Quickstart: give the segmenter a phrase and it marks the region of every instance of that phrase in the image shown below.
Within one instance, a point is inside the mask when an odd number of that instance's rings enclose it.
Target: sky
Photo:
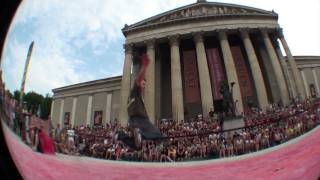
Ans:
[[[1,66],[6,87],[12,91],[20,88],[24,65],[30,43],[35,42],[31,59],[25,92],[34,91],[44,95],[48,93],[52,96],[52,89],[78,83],[121,75],[124,61],[124,53],[123,46],[125,39],[121,31],[125,24],[129,25],[166,11],[197,2],[195,0],[73,0],[24,0],[17,11],[7,36],[3,53]],[[274,10],[279,16],[278,22],[283,29],[285,37],[293,55],[315,55],[320,56],[320,0],[222,0],[217,0],[213,2],[238,4],[268,10]]]

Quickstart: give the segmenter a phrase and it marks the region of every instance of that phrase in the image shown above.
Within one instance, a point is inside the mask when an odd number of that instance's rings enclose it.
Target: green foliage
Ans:
[[[48,119],[49,114],[50,116],[51,107],[52,99],[47,93],[46,98],[45,96],[42,102],[40,108],[41,106],[41,109],[40,118],[44,119]]]
[[[31,91],[24,95],[23,100],[26,105],[27,110],[32,113],[37,113],[37,111],[44,98],[42,95],[38,94],[35,92]]]
[[[48,119],[49,114],[50,115],[52,99],[48,93],[44,98],[44,96],[33,91],[26,93],[23,97],[24,105],[27,110],[28,111],[36,115],[40,107],[40,118],[43,119]],[[15,90],[12,96],[15,99],[19,102],[20,98],[20,92],[19,90]]]
[[[13,98],[13,94],[8,90],[6,90],[9,97],[9,98]]]
[[[20,101],[20,91],[16,90],[15,90],[13,94],[14,99],[18,101],[19,103]]]

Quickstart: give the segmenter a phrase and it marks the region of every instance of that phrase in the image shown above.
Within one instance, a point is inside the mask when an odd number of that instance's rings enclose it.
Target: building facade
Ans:
[[[53,90],[54,94],[51,109],[51,116],[54,127],[57,124],[65,125],[69,124],[77,126],[78,125],[90,125],[99,124],[114,123],[117,119],[119,112],[120,86],[121,80],[121,76],[87,82],[54,89]]]
[[[320,58],[315,56],[293,57],[278,22],[278,16],[275,12],[238,5],[201,1],[195,3],[169,11],[131,25],[125,25],[122,31],[126,39],[124,46],[125,54],[123,73],[122,77],[117,77],[69,86],[53,90],[54,94],[52,113],[52,121],[62,123],[70,116],[70,123],[75,125],[86,124],[93,124],[100,111],[103,115],[102,122],[112,122],[116,117],[122,125],[126,125],[128,117],[127,112],[127,100],[134,80],[139,70],[140,64],[139,56],[144,53],[148,54],[151,61],[146,73],[146,88],[143,94],[148,115],[154,124],[159,118],[171,118],[178,120],[189,118],[199,113],[207,114],[211,109],[217,110],[221,108],[222,96],[220,92],[221,82],[227,82],[232,88],[232,92],[238,113],[242,112],[252,105],[264,108],[271,102],[280,102],[285,105],[290,103],[290,99],[298,95],[302,98],[319,94],[319,88]]]

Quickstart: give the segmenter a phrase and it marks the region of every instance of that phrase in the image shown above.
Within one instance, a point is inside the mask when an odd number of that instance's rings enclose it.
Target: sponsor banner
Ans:
[[[214,100],[219,100],[223,99],[223,97],[220,92],[220,82],[226,79],[224,74],[223,67],[220,55],[219,49],[217,48],[208,48],[210,49],[206,49],[207,58],[210,74],[212,90],[213,90],[213,96]]]
[[[94,114],[94,124],[95,126],[100,125],[98,126],[102,125],[102,116],[103,118],[102,114],[103,116],[103,111],[95,111]]]
[[[64,121],[64,125],[69,125],[70,123],[70,115],[71,117],[70,112],[65,112]]]
[[[201,97],[200,99],[199,84],[199,80],[197,68],[196,58],[196,54],[195,50],[187,50],[182,52],[184,73],[184,90],[186,99],[185,100],[186,103],[196,103],[200,102]]]

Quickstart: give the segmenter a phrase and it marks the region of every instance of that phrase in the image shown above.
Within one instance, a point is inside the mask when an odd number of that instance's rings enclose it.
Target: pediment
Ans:
[[[210,2],[206,2],[202,3],[196,3],[179,8],[157,15],[129,26],[127,24],[122,31],[125,31],[142,27],[170,22],[174,21],[190,19],[199,18],[211,17],[228,16],[232,15],[239,16],[244,15],[242,16],[258,15],[273,16],[277,17],[277,14],[272,11],[268,11],[260,9],[237,5],[231,4],[220,3]]]

